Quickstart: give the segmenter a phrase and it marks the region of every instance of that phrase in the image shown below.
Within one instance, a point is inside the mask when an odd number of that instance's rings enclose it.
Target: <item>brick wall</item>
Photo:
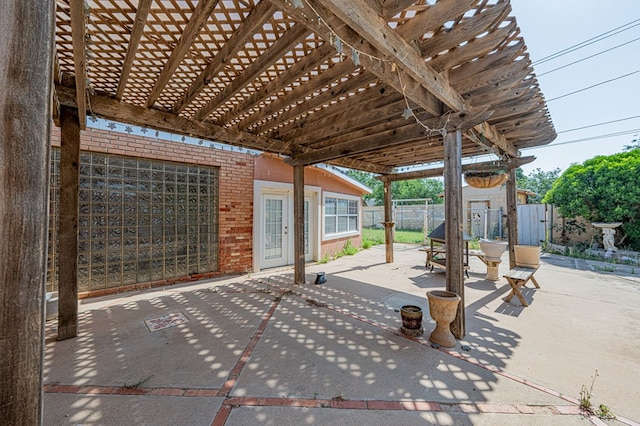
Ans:
[[[112,131],[88,128],[81,135],[81,150],[176,162],[220,167],[219,195],[220,216],[219,231],[219,274],[245,273],[252,268],[253,181],[254,173],[254,162],[251,154],[215,149]],[[60,147],[60,129],[53,126],[52,137],[52,145]]]

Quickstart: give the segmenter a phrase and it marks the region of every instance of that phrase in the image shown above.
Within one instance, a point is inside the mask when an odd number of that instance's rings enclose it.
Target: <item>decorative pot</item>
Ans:
[[[449,291],[437,290],[426,292],[429,303],[430,314],[436,323],[436,327],[431,334],[429,340],[443,347],[450,348],[456,346],[456,340],[450,329],[450,325],[456,316],[458,305],[461,299],[457,294]]]
[[[540,263],[540,246],[516,245],[514,246],[515,254],[515,260],[516,266],[519,266],[531,268],[538,268]]]
[[[421,308],[417,306],[413,305],[403,305],[400,311],[401,313],[402,324],[401,331],[402,333],[416,337],[422,335],[424,331],[422,327],[422,318],[423,314]]]

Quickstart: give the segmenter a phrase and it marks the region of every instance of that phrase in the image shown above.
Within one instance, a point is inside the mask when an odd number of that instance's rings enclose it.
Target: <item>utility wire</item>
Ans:
[[[558,143],[554,143],[533,147],[529,147],[521,148],[521,150],[531,150],[535,149],[550,148],[570,144],[589,141],[609,138],[631,134],[636,134],[640,132],[640,129],[633,129],[631,130],[601,135],[591,137],[572,140]]]
[[[571,92],[548,100],[546,101],[547,103],[552,101],[566,97],[575,94],[594,88],[604,84],[612,82],[632,75],[640,72],[640,70],[637,70],[632,72],[615,78],[598,83],[591,86],[586,87],[582,89]]]
[[[640,25],[640,18],[635,20],[621,26],[608,31],[584,41],[577,44],[561,50],[538,60],[533,62],[534,66],[557,58],[577,50],[620,33]]]
[[[578,60],[562,66],[556,68],[536,75],[540,77],[550,73],[560,70],[584,61],[614,50],[618,48],[640,40],[640,37],[637,38],[622,44],[620,44],[609,49],[604,50],[597,53]]]
[[[640,118],[640,114],[639,116],[634,116],[610,121],[591,125],[566,130],[555,132],[558,134],[571,132],[585,129],[590,128],[597,127],[605,125],[623,121]]]

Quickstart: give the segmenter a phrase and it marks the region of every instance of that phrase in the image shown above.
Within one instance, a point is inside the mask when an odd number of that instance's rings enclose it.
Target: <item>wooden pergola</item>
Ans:
[[[60,296],[59,339],[77,335],[76,249],[79,136],[91,116],[283,155],[294,168],[294,216],[303,216],[304,167],[321,162],[380,174],[387,190],[385,223],[389,236],[392,230],[390,184],[394,180],[444,175],[447,225],[447,288],[463,296],[461,179],[463,159],[489,153],[497,160],[473,167],[506,169],[511,177],[508,188],[510,250],[516,242],[515,167],[534,159],[521,156],[520,149],[550,143],[556,135],[521,35],[508,0],[62,0],[5,0],[0,7],[0,75],[1,169],[0,194],[10,208],[2,207],[0,225],[5,247],[0,247],[2,313],[2,329],[13,327],[11,338],[2,339],[2,353],[12,353],[2,368],[15,369],[26,358],[37,358],[28,369],[30,380],[36,381],[41,367],[43,306],[49,125],[51,118],[62,128],[60,221]],[[41,383],[24,387],[3,386],[1,411],[10,419],[39,418],[34,403]],[[295,220],[295,283],[304,283],[303,220]],[[460,307],[453,331],[460,338],[464,333],[464,306]],[[427,164],[440,167],[403,173],[400,169]],[[5,405],[6,395],[21,401],[20,407]],[[390,239],[386,261],[393,261]]]

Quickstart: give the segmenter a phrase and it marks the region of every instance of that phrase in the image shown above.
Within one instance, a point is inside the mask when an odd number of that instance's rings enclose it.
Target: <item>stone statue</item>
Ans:
[[[604,228],[602,229],[603,235],[603,243],[605,250],[609,251],[610,250],[614,251],[618,249],[614,246],[614,241],[615,229],[611,228]]]

